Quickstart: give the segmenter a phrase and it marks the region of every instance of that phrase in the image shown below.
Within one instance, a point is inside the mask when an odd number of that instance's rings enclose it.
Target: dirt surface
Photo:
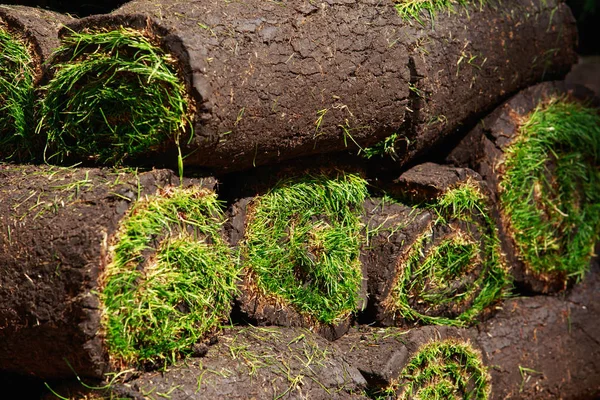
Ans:
[[[291,328],[260,328],[247,327],[228,329],[202,358],[190,358],[184,363],[170,368],[164,372],[146,373],[123,384],[112,386],[112,395],[136,399],[159,398],[167,395],[172,400],[185,399],[276,399],[357,400],[368,399],[360,394],[366,387],[366,381],[357,369],[349,365],[337,348],[326,340],[305,329]],[[67,389],[58,389],[58,393],[74,395]]]
[[[391,3],[370,0],[302,2],[284,6],[260,0],[241,2],[204,1],[198,2],[137,0],[129,3],[107,16],[93,16],[69,26],[74,29],[128,26],[146,30],[162,38],[163,45],[179,59],[190,92],[197,103],[193,141],[185,148],[187,165],[211,167],[218,173],[228,170],[239,170],[305,155],[329,153],[348,149],[356,153],[354,140],[362,147],[372,145],[397,131],[402,138],[397,151],[400,165],[413,158],[464,123],[489,109],[506,96],[537,81],[564,75],[575,60],[575,24],[568,7],[555,1],[512,0],[468,10],[460,7],[452,14],[441,13],[424,25],[403,20]]]
[[[2,5],[0,8],[0,27],[7,27],[9,31],[26,41],[29,45],[30,54],[34,61],[36,76],[36,81],[40,80],[44,71],[49,66],[44,64],[51,54],[60,44],[58,33],[59,29],[65,24],[71,23],[76,20],[73,17],[42,9],[23,6],[14,6]]]
[[[98,334],[100,318],[98,299],[93,292],[97,287],[97,278],[106,261],[108,240],[136,197],[154,193],[158,188],[179,181],[171,171],[161,170],[137,174],[112,170],[0,165],[0,263],[2,270],[0,278],[0,369],[48,378],[73,377],[73,370],[82,376],[100,376],[106,367],[106,354]]]
[[[555,94],[563,94],[568,93],[575,98],[586,101],[592,106],[600,104],[592,91],[583,86],[570,84],[562,81],[556,81],[539,84],[524,90],[496,109],[471,131],[448,157],[448,161],[457,164],[470,166],[480,173],[487,184],[494,202],[498,201],[498,189],[501,177],[499,166],[504,159],[504,150],[517,137],[520,124],[520,118],[528,114],[536,107],[540,100]],[[545,292],[553,292],[563,289],[565,284],[562,276],[542,276],[529,270],[517,256],[514,240],[507,232],[508,227],[506,219],[497,215],[497,223],[503,244],[504,251],[516,282],[522,291]]]
[[[582,283],[576,286],[563,297],[540,296],[513,299],[505,302],[502,310],[492,319],[478,327],[479,333],[477,341],[489,359],[490,372],[492,376],[492,399],[597,399],[600,394],[600,303],[600,270],[597,261]]]

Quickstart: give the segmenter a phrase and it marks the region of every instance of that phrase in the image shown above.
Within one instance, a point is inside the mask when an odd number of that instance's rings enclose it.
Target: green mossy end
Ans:
[[[505,160],[501,173],[500,194],[501,211],[508,224],[508,232],[512,235],[520,258],[529,270],[537,274],[580,280],[589,267],[595,244],[600,234],[600,116],[597,110],[565,98],[554,98],[538,105],[536,109],[524,119],[518,138],[505,150]]]
[[[495,223],[489,215],[485,199],[476,182],[471,179],[449,190],[435,203],[426,206],[437,214],[437,219],[427,231],[417,239],[399,265],[400,273],[392,289],[386,305],[396,315],[409,321],[417,320],[425,323],[455,326],[466,326],[472,324],[484,309],[501,299],[507,296],[510,285],[510,278],[502,262],[500,243]],[[443,226],[449,227],[449,233],[438,242],[435,241],[434,228]]]
[[[362,241],[360,216],[363,202],[367,195],[366,181],[357,175],[340,173],[337,177],[331,178],[323,175],[307,176],[301,179],[283,181],[265,195],[257,197],[249,206],[246,235],[241,247],[241,253],[254,285],[259,292],[290,305],[303,315],[325,324],[334,324],[340,322],[358,309],[360,302],[360,291],[362,282],[361,263],[359,258]]]
[[[47,158],[60,161],[69,156],[88,159],[101,163],[118,163],[128,157],[135,157],[167,143],[179,144],[179,137],[189,126],[189,106],[185,87],[178,76],[175,60],[140,32],[132,29],[122,28],[116,30],[97,32],[73,32],[62,39],[62,45],[53,56],[59,60],[64,60],[53,65],[54,75],[44,88],[45,96],[41,99],[42,121],[38,128],[47,134]]]
[[[438,12],[450,12],[454,11],[454,6],[457,5],[465,7],[475,4],[481,7],[488,1],[486,0],[396,0],[396,4],[395,7],[399,15],[406,20],[415,20],[421,24],[423,24],[422,15],[429,15],[432,20]]]
[[[238,272],[228,246],[221,236],[221,229],[224,219],[220,205],[214,192],[196,188],[167,188],[157,195],[138,202],[122,225],[117,235],[115,245],[111,248],[112,262],[108,265],[104,274],[101,296],[105,311],[103,320],[109,353],[114,361],[129,363],[171,361],[181,353],[185,354],[195,342],[216,329],[220,323],[228,318],[236,291]]]
[[[34,100],[34,70],[33,61],[24,42],[17,39],[0,25],[0,158],[9,159],[15,156],[26,157],[29,150],[29,142],[32,136]]]
[[[400,390],[401,394],[397,398],[401,400],[415,399],[426,400],[434,400],[443,399],[447,400],[462,399],[485,400],[489,398],[491,390],[490,379],[487,369],[482,363],[480,353],[469,344],[451,339],[443,341],[432,342],[421,347],[403,370],[398,380],[391,385],[379,399],[387,398],[391,395],[395,397]]]

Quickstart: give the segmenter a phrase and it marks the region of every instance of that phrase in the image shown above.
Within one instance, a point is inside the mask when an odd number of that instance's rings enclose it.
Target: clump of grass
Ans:
[[[396,151],[396,143],[400,140],[409,140],[404,137],[400,137],[398,133],[394,133],[383,140],[370,147],[362,148],[360,152],[364,158],[369,159],[379,156],[380,157],[389,156],[392,160],[397,161],[398,159],[398,155]]]
[[[510,281],[502,262],[500,245],[495,224],[489,215],[484,196],[473,179],[467,181],[447,191],[437,202],[426,206],[437,213],[437,218],[430,228],[416,240],[399,264],[400,272],[386,303],[386,307],[400,317],[410,321],[417,320],[425,323],[458,326],[465,326],[473,323],[484,309],[506,296]]]
[[[559,277],[581,279],[588,268],[600,230],[600,127],[600,116],[597,110],[565,98],[554,98],[538,106],[523,122],[519,136],[505,151],[505,161],[501,172],[500,199],[502,214],[509,224],[509,232],[513,237],[519,256],[530,270],[537,274]]]
[[[17,154],[23,156],[29,151],[29,142],[32,136],[32,131],[34,95],[34,70],[33,61],[27,49],[27,44],[20,40],[3,28],[0,23],[0,157],[7,159]]]
[[[223,219],[220,205],[214,193],[203,189],[191,188],[169,188],[158,195],[138,203],[122,224],[112,251],[112,261],[106,268],[101,296],[104,306],[104,323],[109,351],[114,360],[127,363],[171,361],[181,353],[185,354],[196,341],[217,328],[221,321],[227,318],[236,290],[237,268],[228,248],[220,233]]]
[[[62,39],[62,45],[53,57],[60,61],[53,65],[54,76],[44,88],[45,95],[41,102],[42,120],[38,129],[46,132],[50,158],[62,159],[71,155],[100,162],[118,163],[127,157],[136,157],[168,142],[179,144],[180,135],[189,125],[190,108],[184,85],[178,76],[175,60],[139,31],[125,28],[115,30],[72,32]]]
[[[402,372],[398,380],[391,385],[379,399],[383,399],[391,395],[401,400],[410,399],[432,400],[443,399],[468,399],[485,400],[489,398],[491,390],[490,377],[481,359],[481,354],[468,343],[449,339],[448,340],[432,342],[421,347]]]
[[[395,8],[401,17],[406,20],[416,20],[418,23],[423,24],[422,15],[429,15],[433,21],[435,15],[440,12],[450,12],[454,11],[454,6],[457,5],[465,7],[475,4],[479,5],[481,8],[488,0],[396,0]]]
[[[257,290],[267,296],[272,296],[293,307],[302,314],[326,324],[339,322],[358,309],[362,276],[359,255],[362,241],[360,215],[363,202],[367,195],[366,182],[358,176],[350,174],[341,174],[333,179],[322,175],[307,176],[302,179],[283,181],[268,193],[255,199],[249,209],[249,221],[246,228],[246,235],[242,245],[242,255]]]

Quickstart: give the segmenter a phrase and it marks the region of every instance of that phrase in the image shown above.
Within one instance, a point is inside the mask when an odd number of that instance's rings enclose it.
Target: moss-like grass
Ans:
[[[587,270],[594,250],[594,245],[600,235],[600,138],[600,116],[597,110],[565,98],[555,98],[542,103],[524,119],[518,138],[505,150],[505,160],[501,174],[500,194],[501,210],[509,225],[508,231],[513,237],[519,256],[530,270],[541,275],[580,279]]]
[[[111,249],[112,261],[106,268],[101,296],[104,307],[104,325],[109,353],[116,362],[133,363],[171,361],[181,353],[185,354],[196,341],[216,329],[223,320],[227,319],[236,290],[237,268],[227,245],[220,235],[223,218],[220,206],[215,194],[204,189],[190,188],[171,188],[154,197],[138,202],[120,228],[115,244]]]
[[[358,176],[350,174],[340,174],[333,178],[321,175],[305,177],[301,179],[283,181],[268,193],[255,199],[249,206],[246,235],[241,247],[242,255],[249,273],[257,290],[265,296],[273,297],[295,308],[298,312],[324,324],[337,323],[358,309],[362,275],[359,257],[362,240],[360,216],[363,202],[367,194],[366,182]]]
[[[453,12],[456,5],[465,7],[475,5],[482,7],[488,0],[396,0],[396,4],[395,7],[399,15],[406,20],[415,20],[423,25],[423,16],[427,14],[432,20],[436,14],[442,12]]]
[[[421,347],[403,370],[398,380],[391,385],[379,399],[389,398],[390,395],[402,400],[414,399],[427,400],[441,400],[463,399],[484,400],[489,398],[491,390],[490,379],[487,369],[482,363],[480,353],[468,343],[451,339],[443,341],[432,342]]]
[[[467,181],[449,190],[435,203],[426,206],[437,213],[437,218],[430,228],[415,241],[399,264],[399,275],[386,302],[386,307],[400,317],[410,321],[417,320],[425,323],[458,326],[465,326],[473,323],[484,309],[506,296],[510,281],[502,260],[500,245],[495,224],[489,215],[485,198],[474,180]],[[446,228],[447,233],[443,234],[442,227]]]
[[[92,31],[72,32],[62,39],[62,45],[53,56],[60,61],[53,65],[54,75],[44,89],[45,95],[41,101],[42,119],[39,129],[47,133],[48,158],[60,160],[70,156],[92,160],[101,163],[119,163],[124,159],[146,153],[160,145],[170,143],[179,143],[180,136],[189,126],[190,105],[174,59],[139,31],[124,28],[97,32]]]
[[[20,40],[3,28],[0,23],[0,158],[8,159],[14,156],[25,157],[29,154],[29,145],[32,135],[34,95],[34,70],[33,61],[28,51],[27,44]]]

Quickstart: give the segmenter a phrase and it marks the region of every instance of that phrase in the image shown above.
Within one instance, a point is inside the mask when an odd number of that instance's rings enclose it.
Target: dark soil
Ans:
[[[106,353],[98,334],[100,318],[98,299],[94,292],[97,288],[99,274],[106,262],[109,239],[117,227],[118,222],[126,213],[132,201],[141,196],[155,192],[157,188],[178,181],[172,172],[161,170],[137,174],[109,170],[0,165],[0,224],[3,228],[0,232],[0,299],[0,370],[29,374],[46,378],[73,377],[74,371],[81,376],[100,376],[106,370]]]
[[[366,386],[366,382],[358,370],[347,362],[335,345],[307,330],[288,328],[259,328],[248,327],[227,330],[202,358],[190,358],[184,363],[170,368],[164,372],[146,373],[124,384],[112,387],[111,394],[136,399],[145,399],[148,394],[168,394],[170,399],[267,399],[328,399],[351,400],[367,399],[360,394]],[[62,394],[69,393],[63,389]]]
[[[581,284],[577,285],[564,297],[540,296],[514,299],[505,302],[500,312],[492,319],[479,327],[478,342],[488,358],[492,377],[493,399],[519,398],[552,399],[597,399],[600,394],[600,304],[600,269],[597,262]]]
[[[179,59],[193,98],[198,102],[193,141],[185,148],[187,165],[211,167],[217,173],[273,163],[305,155],[321,154],[350,150],[357,153],[353,140],[363,147],[373,145],[397,131],[409,145],[399,151],[399,164],[403,164],[425,151],[470,119],[477,118],[509,94],[540,80],[564,75],[574,61],[575,25],[568,7],[553,0],[539,3],[522,0],[512,0],[478,10],[458,8],[456,14],[437,15],[433,31],[428,25],[409,24],[398,16],[393,3],[365,1],[353,2],[320,2],[283,7],[276,3],[253,0],[249,2],[225,2],[214,0],[192,3],[174,0],[156,2],[137,0],[129,3],[108,16],[94,16],[69,25],[73,29],[125,26],[146,29],[162,38],[163,45]],[[171,154],[165,154],[166,163],[174,159]]]

